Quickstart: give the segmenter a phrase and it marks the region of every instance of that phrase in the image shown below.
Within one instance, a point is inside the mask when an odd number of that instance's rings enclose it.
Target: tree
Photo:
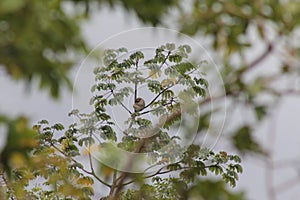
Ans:
[[[254,135],[260,128],[263,123],[273,115],[278,116],[278,108],[281,102],[289,97],[299,97],[299,54],[300,46],[298,42],[299,34],[299,24],[300,6],[299,2],[293,0],[283,1],[238,1],[234,0],[224,1],[209,1],[191,0],[191,9],[181,10],[178,20],[179,29],[183,32],[193,36],[200,36],[209,41],[211,46],[217,53],[216,59],[224,66],[220,69],[225,86],[225,95],[220,94],[211,98],[212,102],[225,98],[229,103],[227,109],[231,114],[240,109],[243,114],[239,115],[242,123],[235,123],[236,119],[231,120],[235,127],[224,132],[232,146],[245,155],[254,155],[265,161],[266,171],[265,175],[267,196],[269,200],[279,199],[278,195],[289,190],[291,185],[296,186],[299,182],[291,178],[282,184],[275,181],[275,175],[282,176],[277,170],[291,167],[295,171],[299,170],[294,165],[294,161],[281,160],[282,165],[278,165],[275,156],[275,129],[257,137],[260,139],[267,136],[269,140],[267,144],[263,146],[261,142],[256,141]],[[279,121],[280,124],[286,124],[286,121]],[[279,134],[286,135],[286,131]],[[300,157],[295,153],[294,157]],[[285,155],[288,157],[293,155]]]
[[[159,23],[172,27],[170,20],[174,20],[174,27],[179,27],[181,31],[193,36],[200,36],[211,42],[209,46],[217,52],[216,59],[224,66],[220,69],[225,85],[225,93],[218,96],[205,97],[200,106],[206,107],[207,102],[216,101],[226,98],[230,103],[228,109],[232,112],[238,108],[243,109],[245,113],[251,113],[251,119],[244,119],[243,124],[238,124],[232,129],[226,130],[225,134],[234,148],[242,154],[266,155],[271,152],[270,146],[263,148],[254,139],[253,134],[261,122],[263,122],[281,99],[287,96],[299,94],[298,86],[290,84],[283,86],[283,79],[298,78],[299,47],[297,31],[299,27],[299,3],[293,0],[285,1],[255,1],[251,2],[231,0],[227,1],[205,1],[193,0],[182,3],[176,1],[168,2],[123,0],[125,1],[106,1],[113,6],[121,5],[130,11],[136,12],[138,17],[146,22]],[[67,1],[52,1],[43,5],[38,1],[16,1],[5,0],[0,2],[1,20],[0,30],[6,34],[0,40],[0,64],[12,77],[30,80],[40,77],[42,89],[47,86],[55,97],[58,93],[58,87],[63,83],[70,84],[66,77],[67,69],[71,67],[68,61],[64,62],[66,58],[67,50],[76,49],[80,51],[84,50],[80,34],[78,16],[67,15],[61,5]],[[22,133],[18,127],[23,127],[24,133],[31,137],[32,133],[26,120],[22,117],[11,119],[1,114],[0,122],[4,124],[9,134]],[[101,5],[104,1],[85,1],[75,0],[70,3],[78,2],[75,13],[80,15],[91,12],[94,4]],[[69,34],[67,38],[54,40],[50,37],[51,43],[45,48],[41,45],[30,45],[36,41],[43,41],[50,31],[51,36],[60,35],[64,38],[61,22],[67,27]],[[14,151],[20,152],[33,148],[36,144],[20,147],[21,143],[14,143],[13,136],[7,138],[7,152]],[[269,183],[268,189],[270,199],[275,199],[277,191],[274,190],[273,183]],[[277,61],[271,64],[272,69],[266,73],[258,73],[269,67],[266,61],[271,59]],[[53,20],[48,13],[55,13],[58,19],[54,20],[57,28],[51,28]],[[271,156],[267,163],[269,171],[274,169]],[[174,15],[162,15],[171,8],[176,10]],[[45,29],[37,29],[38,24],[45,24],[51,24]],[[30,16],[39,23],[34,23],[25,16]],[[207,116],[201,116],[200,121],[205,122]],[[11,154],[7,157],[1,158],[6,163]],[[218,115],[218,109],[210,113]],[[83,4],[85,9],[81,13]],[[292,167],[291,163],[285,164]],[[44,68],[38,66],[49,66]],[[70,42],[69,38],[73,38]],[[40,55],[48,55],[44,57]]]
[[[38,83],[41,89],[48,90],[52,98],[59,98],[61,88],[65,85],[70,88],[72,84],[69,78],[68,72],[74,64],[79,61],[72,55],[84,54],[88,52],[88,48],[80,33],[80,21],[87,19],[86,14],[89,14],[89,6],[92,1],[68,1],[59,0],[43,2],[36,0],[31,1],[7,0],[3,0],[0,4],[0,28],[1,32],[0,45],[0,64],[1,72],[15,80],[22,81],[29,86],[33,83]],[[26,153],[36,147],[35,133],[30,127],[30,123],[26,116],[20,116],[12,119],[7,113],[0,113],[0,118],[1,132],[3,137],[5,131],[7,136],[5,146],[1,153],[1,176],[4,182],[9,185],[6,175],[10,176],[10,165],[23,163],[28,161],[32,158]],[[124,8],[129,11],[134,10],[137,14],[139,18],[146,22],[158,23],[161,16],[174,1],[157,2],[146,2],[151,11],[147,11],[141,7],[142,4],[126,1],[121,1]],[[115,6],[115,2],[109,1],[98,1],[97,4],[102,5],[108,2],[111,6]],[[67,12],[65,8],[69,3],[74,10]],[[86,9],[82,9],[82,2],[83,2]],[[15,191],[21,197],[23,193],[19,194]]]
[[[178,199],[197,198],[214,199],[220,195],[227,199],[241,199],[243,195],[230,193],[224,185],[224,181],[234,187],[238,178],[238,173],[242,173],[241,160],[237,155],[231,155],[224,151],[214,152],[195,143],[184,146],[180,141],[186,137],[192,141],[191,134],[198,131],[198,126],[191,129],[191,125],[199,125],[193,121],[199,121],[198,104],[206,95],[207,82],[200,70],[201,66],[188,62],[187,58],[192,49],[187,45],[176,46],[169,43],[157,48],[152,58],[146,58],[141,50],[128,54],[128,50],[124,48],[114,50],[110,49],[106,51],[103,61],[104,65],[95,69],[95,84],[92,88],[94,94],[90,102],[94,109],[92,113],[84,114],[75,109],[69,114],[78,118],[78,123],[71,124],[65,131],[63,124],[58,123],[50,126],[47,120],[40,121],[34,128],[37,132],[37,142],[31,142],[35,145],[29,149],[32,155],[30,159],[26,159],[28,155],[17,151],[9,151],[12,155],[6,165],[7,171],[11,171],[7,188],[9,198],[18,198],[26,196],[32,199],[48,199],[53,197],[79,199],[90,199],[94,193],[93,184],[97,182],[109,188],[109,194],[101,199],[164,199]],[[119,113],[121,108],[127,113],[128,119],[123,121],[128,127],[119,132],[117,125],[108,110],[116,106]],[[144,98],[148,100],[141,108],[132,110],[126,103],[129,97],[133,96],[132,106],[140,102],[140,85],[145,85],[147,89]],[[210,181],[199,178],[208,175],[208,171],[221,177],[223,181]],[[83,152],[87,154],[88,165],[78,159]],[[203,190],[206,186],[220,188],[217,192]],[[180,126],[184,128],[179,135],[174,134],[174,130],[178,130]],[[29,185],[34,181],[39,182],[35,188]],[[146,160],[136,159],[140,153]],[[152,118],[160,121],[156,124]],[[96,157],[100,162],[94,162]],[[169,174],[167,178],[162,175]],[[50,187],[45,190],[45,185]]]
[[[170,0],[162,2],[158,1],[145,2],[133,1],[100,1],[78,0],[67,1],[59,0],[43,2],[36,0],[31,1],[9,0],[3,0],[0,4],[0,10],[1,14],[0,18],[1,22],[0,28],[3,35],[0,40],[0,64],[6,73],[16,80],[25,80],[28,85],[34,80],[38,80],[39,84],[42,89],[48,89],[52,97],[58,97],[61,86],[67,85],[71,88],[72,85],[67,73],[74,64],[79,62],[73,55],[84,54],[88,52],[88,48],[80,32],[80,22],[87,18],[85,16],[90,13],[90,4],[96,3],[100,6],[106,3],[113,7],[119,3],[129,11],[133,10],[141,20],[155,24],[160,23],[160,18],[167,10],[172,5],[177,2],[174,0]],[[65,8],[69,2],[73,12],[67,12]]]

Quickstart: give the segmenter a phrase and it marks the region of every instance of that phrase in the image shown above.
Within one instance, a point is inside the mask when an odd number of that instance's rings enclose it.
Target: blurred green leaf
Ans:
[[[24,80],[30,84],[33,79],[38,81],[40,88],[47,88],[53,97],[58,97],[61,86],[66,85],[71,88],[71,83],[68,77],[67,73],[74,63],[79,61],[69,55],[72,53],[80,54],[85,52],[86,48],[79,30],[79,22],[77,16],[67,14],[63,8],[62,1],[48,1],[44,2],[36,0],[31,1],[7,0],[3,0],[0,4],[0,11],[3,11],[0,16],[2,37],[0,39],[0,63],[7,73],[13,78],[17,80]]]
[[[242,153],[255,152],[255,153],[264,154],[264,152],[261,148],[259,144],[253,139],[251,127],[249,126],[245,126],[241,127],[237,130],[235,132],[232,137],[234,146]]]

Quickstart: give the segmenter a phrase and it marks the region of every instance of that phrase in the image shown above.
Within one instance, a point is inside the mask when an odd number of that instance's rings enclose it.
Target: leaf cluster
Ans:
[[[60,123],[51,125],[45,120],[40,121],[34,128],[38,145],[32,148],[29,165],[25,167],[13,167],[14,184],[19,182],[26,186],[37,179],[42,178],[38,186],[30,189],[24,188],[18,194],[16,185],[10,196],[31,195],[33,199],[40,197],[51,198],[54,194],[61,198],[84,199],[90,199],[94,194],[94,181],[98,182],[110,189],[110,195],[106,198],[138,199],[142,196],[148,199],[185,199],[193,196],[195,183],[210,172],[234,187],[238,178],[238,173],[242,172],[239,156],[229,155],[225,152],[215,153],[198,145],[182,146],[179,136],[172,136],[172,130],[177,128],[183,112],[193,119],[198,119],[198,101],[205,97],[208,84],[203,74],[199,72],[199,65],[188,62],[188,57],[192,49],[187,45],[177,45],[168,43],[157,48],[151,58],[146,57],[142,51],[129,52],[124,48],[106,50],[103,60],[103,64],[94,70],[95,78],[95,83],[91,88],[93,95],[90,101],[93,111],[88,114],[84,114],[75,109],[68,114],[77,121],[66,128]],[[140,174],[125,173],[103,163],[95,163],[92,157],[96,153],[112,145],[128,152],[147,154],[150,167]],[[140,111],[136,112],[126,102],[132,96],[137,99],[140,85],[145,85],[151,99],[146,99],[145,107]],[[125,110],[128,117],[126,130],[119,131],[108,110],[114,107]],[[108,148],[105,155],[111,164],[122,160],[121,154],[113,148]],[[132,183],[138,184],[139,190],[127,189],[122,188]],[[79,157],[85,155],[88,163],[79,162]],[[147,115],[150,115],[159,121],[156,125]],[[165,179],[160,176],[164,174],[169,174],[170,178]],[[146,181],[152,177],[152,185]],[[151,168],[157,168],[150,173]],[[211,184],[221,184],[219,181]],[[129,167],[132,161],[128,160]]]

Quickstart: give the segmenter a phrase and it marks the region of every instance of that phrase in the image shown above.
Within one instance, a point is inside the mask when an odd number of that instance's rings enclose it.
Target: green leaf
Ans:
[[[4,14],[16,12],[22,8],[27,3],[22,0],[2,0],[0,4],[0,9],[1,7],[0,11]]]
[[[179,63],[182,61],[183,56],[178,54],[174,54],[170,55],[168,59],[170,62]]]
[[[196,68],[197,67],[192,64],[193,63],[187,62],[182,62],[182,63],[174,65],[175,66],[172,66],[176,71],[183,75],[187,72],[191,71],[191,70]]]
[[[57,123],[53,125],[52,128],[58,131],[60,131],[64,129],[64,127],[61,123]]]
[[[175,50],[175,44],[173,43],[168,43],[165,45],[167,50],[171,51]]]
[[[209,166],[209,168],[208,169],[212,172],[216,174],[214,175],[218,175],[223,173],[223,171],[222,167],[218,166],[219,165],[215,165],[213,166]]]
[[[200,85],[199,84],[205,87],[206,88],[208,88],[208,81],[206,79],[202,78],[198,78],[194,77],[194,82],[195,80],[196,84]]]
[[[267,110],[266,106],[255,106],[255,110],[256,116],[258,120],[262,120],[266,115],[267,114]]]
[[[251,132],[251,128],[248,126],[244,126],[240,128],[234,133],[234,134],[232,138],[233,139],[233,143],[238,150],[243,153],[250,152],[264,154],[264,153],[258,143],[256,143],[252,137]]]
[[[242,173],[243,171],[243,169],[241,165],[239,164],[235,164],[234,166],[235,168],[238,173]]]
[[[110,115],[109,115],[105,113],[97,113],[97,117],[102,120],[105,121],[110,119]]]
[[[231,187],[235,187],[236,185],[236,180],[232,177],[224,173],[223,175],[222,173],[222,177],[225,182],[230,184]]]
[[[197,176],[196,170],[190,169],[189,170],[185,170],[180,173],[180,178],[181,178],[187,182],[193,182],[195,179],[196,174]]]
[[[162,99],[172,99],[170,98],[174,97],[174,92],[171,90],[167,90],[163,92],[162,95]]]
[[[182,166],[178,163],[174,163],[176,164],[171,164],[167,166],[167,169],[174,171],[181,169],[182,169]]]
[[[148,88],[151,92],[155,93],[159,93],[161,90],[161,85],[159,81],[155,80],[148,80],[147,82]]]
[[[95,142],[94,138],[89,136],[87,137],[85,137],[79,140],[78,143],[80,146],[84,146],[83,145],[87,146],[91,144],[94,144]]]
[[[123,47],[121,48],[119,48],[118,51],[122,53],[127,53],[128,52],[127,48]]]
[[[206,96],[206,90],[198,86],[194,86],[192,87],[193,89],[199,96],[204,97]]]
[[[188,45],[182,45],[178,47],[178,50],[186,53],[191,53],[192,50],[190,46]]]
[[[143,59],[144,58],[144,54],[140,51],[138,51],[130,55],[130,59],[132,60],[139,59]]]
[[[124,71],[120,70],[117,70],[113,72],[111,76],[112,80],[118,80],[125,74]]]
[[[148,67],[150,71],[149,72],[149,76],[154,79],[155,79],[161,76],[161,72],[162,74],[160,66],[156,64],[148,64],[147,67]]]
[[[107,125],[102,126],[100,128],[101,132],[100,134],[103,139],[107,140],[111,140],[116,141],[117,139],[115,131],[113,130],[111,126]]]
[[[114,90],[116,87],[116,85],[112,83],[109,83],[107,84],[106,85],[109,90]]]
[[[48,125],[50,123],[46,120],[42,120],[37,123],[39,124],[43,124]]]

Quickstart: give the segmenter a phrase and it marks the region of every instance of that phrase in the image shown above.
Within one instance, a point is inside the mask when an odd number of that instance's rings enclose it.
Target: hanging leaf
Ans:
[[[161,90],[161,86],[159,81],[155,80],[149,80],[148,83],[148,88],[151,92],[155,93],[159,93]]]

